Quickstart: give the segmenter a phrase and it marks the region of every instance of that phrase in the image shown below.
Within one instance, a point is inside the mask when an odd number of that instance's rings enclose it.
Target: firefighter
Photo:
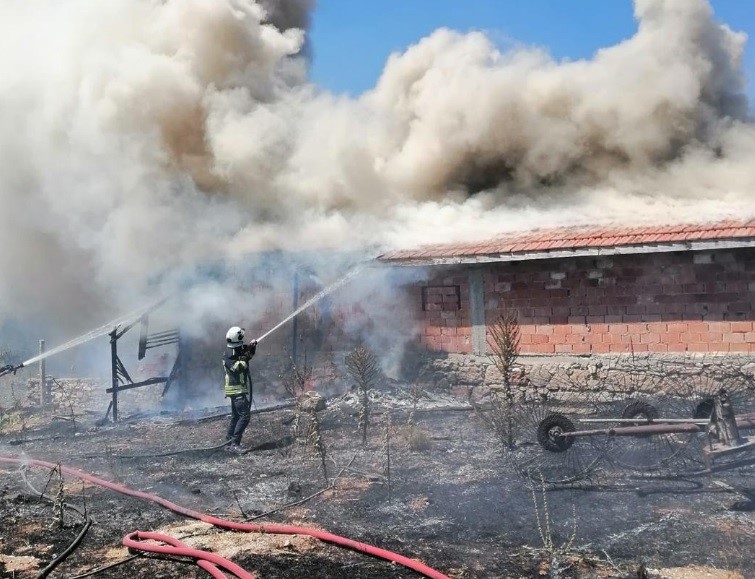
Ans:
[[[235,326],[228,330],[226,337],[227,346],[225,352],[223,364],[225,373],[225,396],[231,399],[231,419],[228,427],[226,439],[230,443],[225,448],[230,452],[237,453],[244,452],[240,445],[242,436],[250,420],[250,414],[252,394],[252,383],[249,368],[249,362],[256,351],[257,342],[253,341],[247,345],[243,343],[245,332],[243,328]]]

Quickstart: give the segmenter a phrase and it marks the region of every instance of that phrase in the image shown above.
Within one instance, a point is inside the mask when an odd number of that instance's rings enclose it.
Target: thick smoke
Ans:
[[[637,34],[585,61],[557,62],[541,49],[500,52],[486,35],[441,29],[389,60],[375,88],[356,99],[326,93],[309,83],[306,29],[314,3],[310,0],[5,0],[0,6],[0,244],[0,317],[47,320],[68,331],[82,330],[109,313],[128,310],[145,295],[173,289],[201,276],[201,266],[211,262],[240,263],[244,255],[262,250],[338,249],[361,250],[488,235],[505,230],[602,221],[699,220],[755,215],[755,127],[749,118],[740,63],[746,37],[717,22],[706,0],[636,0]]]

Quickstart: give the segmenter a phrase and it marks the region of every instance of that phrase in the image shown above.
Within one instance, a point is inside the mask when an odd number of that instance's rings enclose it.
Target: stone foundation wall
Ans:
[[[516,396],[541,392],[581,392],[620,396],[636,394],[655,394],[682,389],[689,391],[704,389],[712,391],[720,386],[746,386],[751,389],[755,388],[755,363],[750,356],[742,355],[652,355],[591,356],[579,357],[551,356],[519,356],[512,379]],[[456,354],[437,354],[426,357],[414,381],[424,385],[428,390],[449,393],[463,399],[481,400],[489,395],[491,390],[503,386],[501,374],[487,356]]]

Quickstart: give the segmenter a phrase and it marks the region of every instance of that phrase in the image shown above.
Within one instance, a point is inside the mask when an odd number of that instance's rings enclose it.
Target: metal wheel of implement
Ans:
[[[666,468],[672,468],[674,461],[682,456],[685,449],[690,440],[691,435],[687,433],[673,433],[669,434],[650,434],[630,436],[620,436],[612,437],[608,457],[611,462],[621,467],[644,472],[654,471]],[[632,423],[616,423],[615,427],[628,426],[638,426],[650,423],[668,416],[671,412],[664,413],[660,412],[657,406],[647,400],[632,400],[625,404],[621,415],[622,419],[638,419]],[[654,401],[664,406],[662,397]]]
[[[537,438],[539,443],[546,451],[559,453],[567,451],[574,444],[574,437],[567,437],[563,436],[563,432],[574,432],[575,428],[573,423],[569,419],[563,415],[558,413],[554,413],[547,416],[539,423],[537,431]]]
[[[702,419],[708,419],[712,416],[715,405],[714,398],[712,397],[708,397],[700,401],[696,406],[693,413],[693,418]]]
[[[534,481],[554,484],[574,482],[585,478],[598,467],[603,455],[601,451],[582,440],[561,436],[562,432],[576,431],[575,423],[570,416],[585,414],[592,412],[590,405],[583,398],[572,396],[561,396],[559,400],[531,401],[517,404],[514,410],[514,419],[513,446],[506,449],[508,460],[518,472]]]
[[[637,426],[650,423],[659,418],[659,411],[651,404],[641,400],[636,400],[629,403],[623,410],[621,418],[624,419],[633,419],[637,417],[638,421],[634,423],[624,423],[624,425],[633,425]]]
[[[687,416],[704,419],[709,418],[712,414],[715,398],[723,388],[726,392],[737,414],[745,414],[755,411],[755,382],[739,376],[733,377],[700,375],[689,378],[687,389]]]

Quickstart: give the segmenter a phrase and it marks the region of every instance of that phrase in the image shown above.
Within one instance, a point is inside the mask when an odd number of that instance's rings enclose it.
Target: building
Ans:
[[[671,353],[682,352],[740,353],[755,352],[755,221],[729,221],[709,224],[621,228],[564,228],[505,235],[480,243],[440,245],[383,254],[379,261],[396,266],[423,268],[426,279],[410,288],[415,316],[419,321],[422,344],[430,351],[467,354],[486,354],[488,328],[505,306],[517,309],[521,333],[521,354],[599,354],[641,352]]]

